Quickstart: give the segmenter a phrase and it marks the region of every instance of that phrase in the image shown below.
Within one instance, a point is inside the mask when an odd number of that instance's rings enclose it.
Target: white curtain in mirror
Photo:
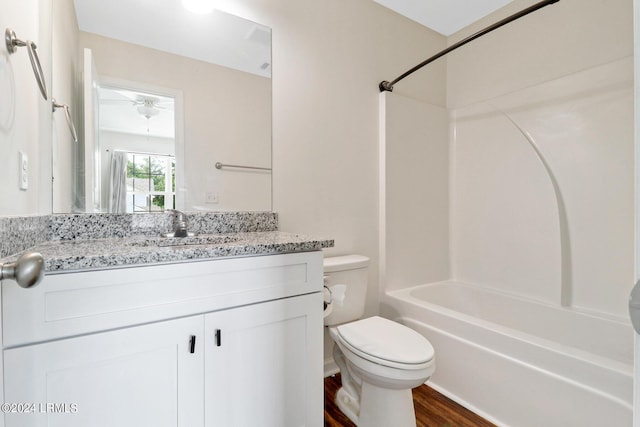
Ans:
[[[126,193],[127,191],[126,184],[127,152],[114,151],[111,158],[110,177],[110,195],[109,199],[110,201],[109,212],[114,213],[126,213]]]

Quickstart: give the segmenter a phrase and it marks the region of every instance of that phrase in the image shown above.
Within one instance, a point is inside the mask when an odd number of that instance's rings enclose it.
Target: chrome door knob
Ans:
[[[629,300],[629,311],[632,324],[637,333],[640,333],[640,279],[632,289]]]
[[[18,285],[24,288],[28,288],[34,286],[41,280],[44,275],[44,260],[41,254],[33,252],[29,252],[22,255],[13,263],[0,264],[0,280],[7,279],[12,279],[16,281]]]

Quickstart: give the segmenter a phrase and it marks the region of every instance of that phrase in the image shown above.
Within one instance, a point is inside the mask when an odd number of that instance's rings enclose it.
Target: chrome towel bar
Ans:
[[[61,104],[57,103],[55,99],[52,99],[52,111],[55,112],[57,108],[61,108],[64,110],[66,121],[73,138],[73,141],[77,143],[78,142],[78,138],[75,126],[72,119],[69,105],[65,104]]]
[[[238,165],[228,164],[224,164],[220,162],[215,163],[215,165],[216,169],[229,168],[238,168],[242,169],[259,170],[270,171],[273,169],[269,168],[262,167],[248,166]]]
[[[36,51],[37,47],[35,43],[29,40],[23,41],[17,38],[15,33],[11,28],[6,28],[5,33],[5,41],[9,54],[15,53],[18,47],[27,47],[29,57],[39,89],[44,99],[48,100],[47,90],[43,70],[38,55]]]

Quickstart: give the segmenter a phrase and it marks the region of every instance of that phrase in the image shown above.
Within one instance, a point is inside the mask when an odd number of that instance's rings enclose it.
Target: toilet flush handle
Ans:
[[[327,317],[332,313],[333,309],[333,298],[331,290],[328,286],[325,285],[323,291],[323,318]]]

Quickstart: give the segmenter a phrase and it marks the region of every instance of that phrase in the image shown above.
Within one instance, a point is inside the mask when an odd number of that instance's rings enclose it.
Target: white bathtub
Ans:
[[[429,384],[465,406],[501,426],[523,427],[580,426],[632,426],[633,354],[633,331],[629,323],[592,315],[465,284],[447,281],[386,293],[382,306],[382,314],[415,329],[429,339],[436,351],[436,371]]]

